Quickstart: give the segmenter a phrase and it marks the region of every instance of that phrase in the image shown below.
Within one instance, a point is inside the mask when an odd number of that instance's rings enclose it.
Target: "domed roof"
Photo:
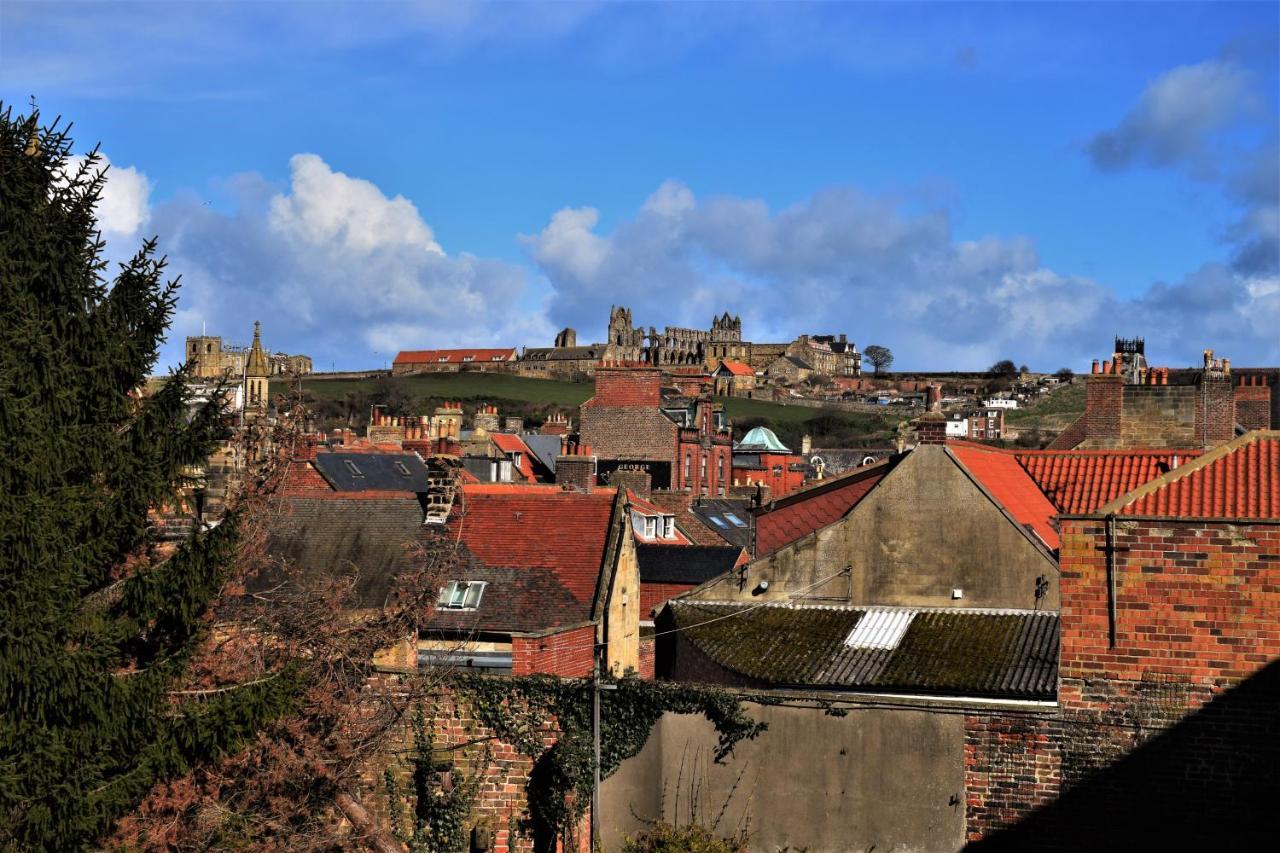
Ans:
[[[773,452],[787,453],[791,452],[768,427],[759,426],[750,430],[735,448],[740,451]]]

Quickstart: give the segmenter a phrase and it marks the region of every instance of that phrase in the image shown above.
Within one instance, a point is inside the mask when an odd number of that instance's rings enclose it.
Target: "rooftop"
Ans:
[[[944,608],[893,608],[711,602],[674,599],[667,606],[680,635],[721,668],[755,685],[961,695],[1050,700],[1056,695],[1059,618],[1054,612]]]
[[[392,363],[398,365],[413,364],[433,364],[438,363],[457,364],[479,362],[506,361],[515,360],[517,351],[513,348],[472,349],[441,349],[399,352]]]
[[[1046,497],[1037,484],[1021,466],[1014,455],[979,445],[956,442],[945,445],[948,451],[988,493],[1017,523],[1031,528],[1049,549],[1056,551],[1059,547],[1059,536],[1052,520],[1059,511]]]
[[[790,449],[785,446],[769,428],[762,426],[757,426],[750,430],[735,447],[735,451],[746,452],[764,452],[791,453]]]

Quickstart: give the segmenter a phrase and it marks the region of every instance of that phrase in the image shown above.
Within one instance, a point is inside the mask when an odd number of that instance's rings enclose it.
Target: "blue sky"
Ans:
[[[23,3],[0,5],[0,97],[23,110],[33,94],[44,114],[71,118],[83,148],[99,140],[113,167],[101,219],[113,254],[155,233],[185,283],[167,359],[201,326],[241,341],[258,318],[271,347],[311,353],[322,368],[371,366],[397,349],[472,344],[547,345],[558,327],[574,325],[581,341],[599,339],[610,303],[631,304],[640,324],[704,326],[723,309],[742,314],[749,339],[844,331],[860,344],[890,345],[901,368],[978,369],[1004,356],[1049,370],[1108,354],[1111,335],[1146,335],[1154,361],[1190,365],[1208,345],[1242,363],[1280,362],[1280,285],[1276,161],[1280,5],[1258,4],[879,4]]]

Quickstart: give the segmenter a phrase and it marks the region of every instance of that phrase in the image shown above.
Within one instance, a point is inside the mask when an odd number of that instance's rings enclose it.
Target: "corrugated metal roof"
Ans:
[[[1059,622],[1056,612],[946,608],[859,608],[843,606],[812,607],[783,604],[758,605],[746,603],[673,600],[669,606],[680,636],[728,673],[768,686],[866,690],[1037,699],[1053,699],[1057,689]],[[867,618],[863,631],[874,641],[854,647],[847,644]],[[904,629],[894,645],[892,637],[899,626]]]

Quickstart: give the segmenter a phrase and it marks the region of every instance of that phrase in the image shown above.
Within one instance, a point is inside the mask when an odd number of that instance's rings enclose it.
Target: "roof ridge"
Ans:
[[[1222,459],[1228,457],[1247,445],[1264,440],[1280,440],[1280,430],[1254,430],[1208,450],[1197,457],[1117,498],[1087,515],[1111,515],[1116,514],[1127,506],[1209,466]]]
[[[675,606],[707,606],[740,607],[756,609],[770,608],[846,611],[887,610],[920,613],[955,613],[989,615],[1015,615],[1059,617],[1058,611],[1017,608],[979,607],[971,608],[959,607],[863,604],[810,604],[788,601],[773,601],[758,603],[728,600],[708,600],[684,598],[672,598],[669,603]]]

